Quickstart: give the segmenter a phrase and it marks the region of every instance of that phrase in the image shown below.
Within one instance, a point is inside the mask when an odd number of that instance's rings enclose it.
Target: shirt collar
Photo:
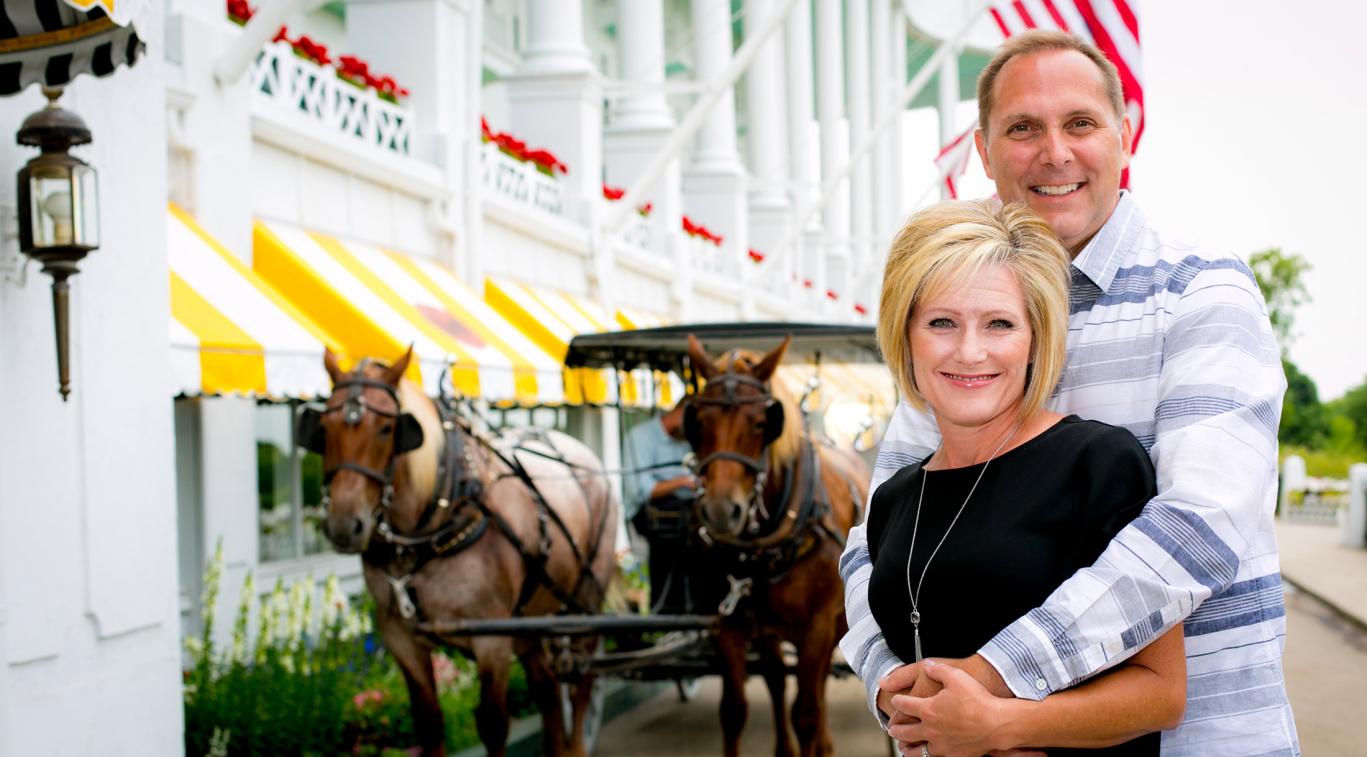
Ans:
[[[1104,225],[1085,246],[1073,261],[1073,267],[1088,278],[1102,291],[1108,290],[1125,256],[1133,249],[1135,240],[1147,223],[1129,190],[1120,190],[1120,197],[1114,210]]]

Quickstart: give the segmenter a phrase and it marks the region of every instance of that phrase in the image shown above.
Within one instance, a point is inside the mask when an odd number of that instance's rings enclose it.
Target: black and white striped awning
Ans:
[[[121,25],[109,13],[116,0],[10,0],[1,0],[0,5],[0,96],[15,94],[34,82],[53,87],[63,87],[82,72],[104,77],[110,74],[121,64],[133,65],[145,47],[133,24],[123,17]],[[86,6],[88,11],[72,6]]]

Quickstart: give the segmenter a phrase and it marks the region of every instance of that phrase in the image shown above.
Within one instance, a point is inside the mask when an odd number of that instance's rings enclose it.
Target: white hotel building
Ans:
[[[615,456],[618,429],[609,377],[561,372],[565,344],[574,334],[671,322],[767,320],[873,322],[883,249],[910,209],[934,195],[937,140],[972,119],[959,110],[985,57],[979,49],[931,56],[959,23],[915,15],[968,4],[845,0],[262,0],[245,27],[228,19],[223,0],[144,0],[133,21],[146,50],[134,66],[71,81],[59,103],[86,119],[94,142],[74,151],[100,172],[101,244],[73,279],[70,401],[57,395],[49,278],[18,252],[15,184],[0,185],[0,754],[169,754],[181,751],[181,636],[198,625],[199,574],[220,539],[227,557],[219,619],[229,616],[246,571],[261,587],[335,572],[356,589],[359,560],[331,554],[316,531],[319,464],[292,444],[293,415],[300,402],[328,392],[321,352],[393,358],[411,343],[420,359],[412,374],[434,392],[448,359],[455,389],[483,400],[504,420],[561,426]],[[341,55],[360,58],[410,92],[393,103],[338,76]],[[891,384],[834,369],[829,380],[877,415],[892,410]],[[553,154],[568,170],[546,173],[481,136],[481,117],[492,130]],[[0,133],[10,134],[45,101],[32,86],[0,101]],[[292,41],[306,34],[337,65],[320,65],[274,37],[283,20]],[[6,15],[19,20],[68,0],[3,0]],[[16,146],[0,152],[0,176],[14,175],[34,151]],[[683,230],[685,218],[722,239],[719,245]],[[901,95],[915,78],[928,85],[909,103]],[[989,26],[978,26],[984,47],[996,43]]]

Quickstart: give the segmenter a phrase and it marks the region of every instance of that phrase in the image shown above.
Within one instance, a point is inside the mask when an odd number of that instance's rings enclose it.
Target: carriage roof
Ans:
[[[687,354],[689,333],[695,335],[712,354],[738,348],[763,353],[773,348],[787,335],[794,337],[788,351],[788,362],[882,363],[873,326],[863,325],[778,322],[683,324],[656,328],[582,335],[571,340],[565,362],[568,367],[607,367],[630,368],[643,365],[665,370],[679,366]]]

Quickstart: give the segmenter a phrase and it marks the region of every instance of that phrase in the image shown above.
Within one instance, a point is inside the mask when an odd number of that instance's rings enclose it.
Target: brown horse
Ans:
[[[702,541],[711,543],[709,563],[722,566],[730,588],[716,645],[722,658],[723,690],[721,716],[726,756],[738,756],[740,734],[748,713],[744,693],[747,644],[754,644],[772,700],[778,756],[796,755],[785,705],[786,667],[780,645],[785,640],[796,646],[798,694],[792,709],[792,724],[803,756],[834,753],[825,714],[825,685],[837,639],[846,631],[842,584],[836,568],[845,537],[867,493],[870,472],[858,457],[814,441],[806,433],[795,401],[770,380],[786,352],[791,336],[764,357],[736,350],[714,362],[691,334],[688,349],[693,368],[707,383],[691,401],[684,427],[694,450],[701,491],[697,506]]]
[[[598,611],[615,567],[612,537],[618,506],[600,462],[583,444],[562,434],[529,429],[506,432],[490,440],[403,377],[411,358],[411,349],[390,367],[367,359],[350,372],[342,371],[330,351],[324,361],[335,387],[325,409],[301,414],[300,443],[319,451],[325,460],[326,533],[339,551],[362,554],[366,584],[377,605],[377,625],[387,650],[400,666],[407,684],[415,730],[424,755],[445,755],[445,734],[430,654],[436,646],[454,646],[475,659],[482,687],[476,727],[489,755],[504,755],[509,725],[506,694],[509,666],[514,654],[523,660],[531,691],[542,713],[544,754],[582,754],[583,719],[591,691],[592,677],[582,677],[574,686],[568,734],[559,681],[543,643],[488,635],[447,640],[419,630],[419,622]]]

